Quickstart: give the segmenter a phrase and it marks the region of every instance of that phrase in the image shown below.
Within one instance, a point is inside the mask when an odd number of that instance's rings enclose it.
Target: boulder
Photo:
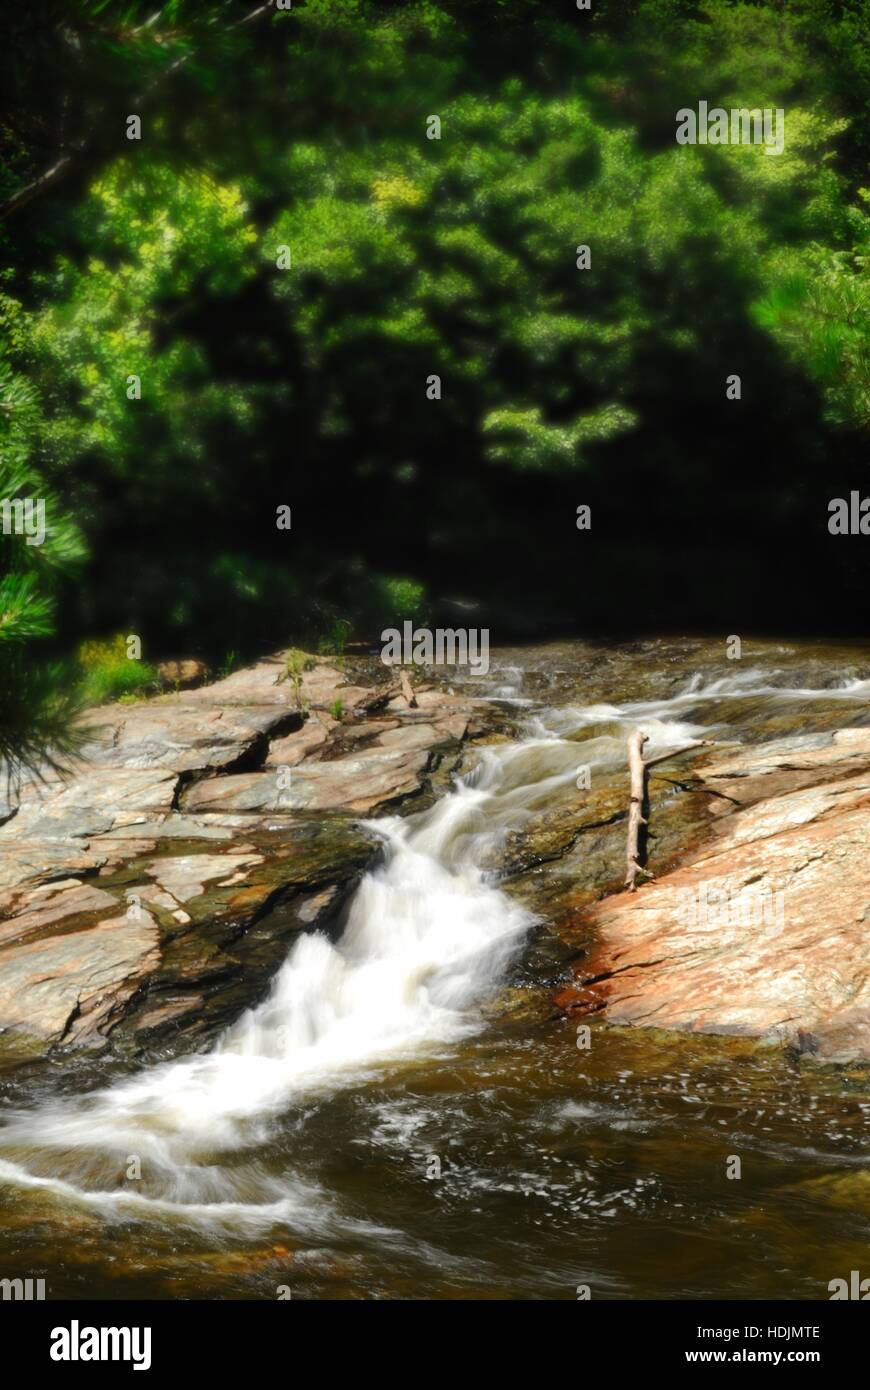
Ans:
[[[165,684],[179,688],[186,688],[203,683],[207,679],[209,672],[208,668],[203,662],[193,659],[165,661],[158,664],[157,669],[158,675]]]
[[[672,871],[638,890],[609,897],[582,914],[583,930],[595,940],[557,1000],[564,1008],[586,1012],[604,1009],[610,1022],[670,1029],[744,1035],[786,1043],[829,1060],[870,1059],[870,866],[866,851],[866,831],[870,809],[870,730],[848,730],[718,755],[698,770],[700,789],[711,792],[712,832]]]

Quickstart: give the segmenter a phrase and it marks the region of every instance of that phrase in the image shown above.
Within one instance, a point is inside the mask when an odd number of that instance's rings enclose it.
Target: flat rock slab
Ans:
[[[870,768],[854,773],[855,758],[870,763],[870,733],[863,728],[789,747],[746,749],[703,769],[704,780],[752,778],[756,788],[781,777],[790,764],[800,787],[733,810],[714,826],[714,833],[677,869],[633,894],[621,893],[600,902],[583,917],[596,934],[596,944],[557,999],[561,1006],[586,1012],[605,1008],[609,1021],[658,1028],[746,1035],[788,1043],[836,1061],[870,1058],[870,858],[867,853],[867,829],[870,810]],[[827,783],[814,780],[819,766],[827,767]]]
[[[47,792],[43,799],[29,801],[0,828],[0,847],[36,842],[83,840],[171,809],[178,779],[174,773],[161,768],[142,769],[114,768],[82,771]]]
[[[466,714],[457,714],[431,722],[413,723],[379,733],[375,743],[382,748],[409,750],[420,748],[430,749],[450,740],[462,740],[467,732],[469,720]]]
[[[286,654],[277,653],[253,665],[237,671],[222,679],[193,691],[185,692],[185,702],[192,704],[208,704],[223,708],[235,705],[260,705],[279,706],[289,709],[298,707],[299,702],[292,683],[286,679]],[[337,670],[334,674],[336,680],[341,678]]]
[[[0,828],[0,917],[29,910],[28,890],[57,878],[100,870],[111,857],[103,837],[126,836],[129,831],[131,842],[120,855],[128,858],[137,851],[135,842],[150,841],[142,826],[164,819],[171,808],[178,780],[175,774],[164,769],[117,769],[80,771],[67,780],[43,788],[41,799],[29,799]]]
[[[117,897],[95,886],[73,878],[44,884],[32,890],[25,910],[17,912],[12,920],[0,922],[0,946],[12,941],[22,941],[56,922],[75,918],[98,911],[114,910],[118,905]]]
[[[27,885],[35,886],[47,881],[66,878],[70,875],[98,871],[106,861],[104,855],[83,849],[74,843],[59,841],[7,843],[0,840],[0,916],[8,916],[12,914]]]
[[[250,868],[264,862],[263,856],[256,853],[241,853],[209,854],[200,853],[175,858],[169,857],[156,860],[145,867],[147,872],[178,904],[203,894],[206,884],[216,880],[223,886],[231,886],[244,881]]]
[[[452,695],[447,691],[440,688],[415,690],[416,706],[409,706],[403,695],[392,696],[383,708],[386,715],[399,717],[404,722],[431,722],[438,719],[465,715],[471,726],[478,730],[483,726],[474,721],[485,713],[491,714],[493,708],[489,701],[461,695]]]
[[[394,730],[400,728],[400,720],[396,718],[391,719],[367,718],[354,723],[343,722],[340,729],[340,737],[343,744],[353,743],[364,740],[374,740],[382,733],[389,730]]]
[[[276,771],[221,777],[194,784],[183,797],[184,808],[187,812],[218,809],[260,812],[274,810],[337,811],[366,813],[419,791],[429,759],[427,751],[378,750],[352,757],[300,767],[282,781]]]
[[[158,928],[152,918],[143,912],[135,919],[126,915],[106,920],[87,930],[59,935],[0,952],[0,1029],[54,1043],[101,1044],[112,1022],[120,1017],[123,1007],[159,962]]]
[[[710,803],[713,814],[728,813],[728,803],[746,805],[767,797],[847,776],[870,765],[870,727],[857,727],[784,739],[765,744],[739,747],[705,761],[699,771],[705,785],[724,801]]]
[[[850,809],[870,804],[870,769],[834,783],[815,783],[799,790],[760,801],[714,824],[715,847],[718,853],[748,843],[777,835],[788,829],[827,817],[836,816]]]
[[[430,750],[466,736],[471,705],[439,693],[427,714],[405,710],[384,718],[372,717],[393,695],[395,683],[375,668],[373,685],[356,684],[334,665],[317,659],[297,683],[287,678],[286,653],[279,653],[209,686],[148,701],[109,705],[81,717],[86,737],[81,756],[67,774],[29,775],[15,804],[0,803],[0,1043],[45,1052],[52,1044],[133,1047],[164,1045],[168,1036],[202,1039],[254,1002],[285,954],[291,933],[307,930],[341,908],[347,892],[376,852],[376,844],[354,819],[431,789]]]
[[[222,769],[239,760],[259,741],[278,727],[302,721],[302,714],[284,704],[219,706],[204,700],[194,705],[189,703],[195,694],[204,694],[211,686],[181,697],[170,697],[138,706],[114,706],[91,712],[83,721],[94,734],[83,747],[82,755],[89,763],[108,768],[167,768],[176,773]]]
[[[343,672],[324,661],[315,661],[313,667],[300,675],[298,687],[295,682],[287,677],[286,663],[287,653],[278,653],[213,684],[185,694],[185,704],[212,704],[226,710],[236,705],[277,707],[286,711],[300,711],[305,709],[326,710],[340,700],[345,711],[369,707],[387,699],[387,685],[372,687],[352,686]]]

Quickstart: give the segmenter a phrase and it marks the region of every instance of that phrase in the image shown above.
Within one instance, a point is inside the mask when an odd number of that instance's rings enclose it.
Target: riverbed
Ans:
[[[237,1020],[210,1050],[149,1065],[61,1060],[46,1069],[10,1069],[2,1078],[0,1274],[46,1278],[49,1297],[122,1298],[824,1298],[829,1281],[862,1266],[868,1228],[867,1068],[825,1066],[749,1039],[610,1027],[603,1016],[590,1018],[591,1046],[577,1047],[577,1026],[550,1004],[567,962],[583,948],[582,905],[612,886],[613,855],[624,832],[615,809],[565,853],[536,854],[508,873],[511,849],[547,811],[582,814],[585,767],[598,797],[624,797],[626,732],[642,723],[653,755],[698,739],[738,744],[870,722],[870,664],[860,647],[770,641],[746,643],[740,661],[728,659],[723,641],[666,639],[631,643],[568,643],[493,652],[487,678],[454,685],[484,698],[499,712],[498,731],[469,749],[449,791],[427,809],[370,820],[383,852],[354,892],[337,932],[306,934],[292,946],[266,1000]],[[693,834],[693,812],[676,779],[661,788],[659,856],[674,857]],[[742,1176],[727,1176],[736,1155]]]

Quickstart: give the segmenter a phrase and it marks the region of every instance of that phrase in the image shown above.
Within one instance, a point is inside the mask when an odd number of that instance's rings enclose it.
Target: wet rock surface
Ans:
[[[302,723],[275,726],[224,768],[172,773],[169,809],[160,783],[140,785],[153,804],[82,801],[79,832],[0,856],[13,909],[5,915],[29,1008],[4,998],[22,1054],[0,1071],[5,1153],[22,1175],[5,1183],[0,1252],[9,1275],[49,1269],[49,1297],[273,1297],[280,1282],[300,1297],[574,1298],[578,1278],[604,1297],[817,1299],[864,1260],[868,1063],[812,1065],[811,1045],[825,1061],[851,1056],[862,1027],[862,937],[859,840],[867,813],[863,740],[870,710],[870,664],[856,651],[759,644],[760,671],[726,662],[722,643],[647,639],[633,644],[572,643],[496,654],[482,694],[455,678],[456,700],[439,709],[440,691],[421,691],[417,710],[406,711],[375,666],[349,662],[343,684],[362,693],[333,715],[341,687],[318,675],[320,708],[301,707]],[[344,1030],[345,974],[367,947],[375,972],[413,941],[414,910],[436,914],[445,936],[391,997],[398,1008],[430,990],[433,963],[460,956],[479,912],[512,913],[514,899],[538,913],[539,926],[467,1008],[476,1032],[388,1056],[367,1046],[357,1012],[325,1082],[305,1074],[308,1024]],[[361,868],[378,850],[358,816],[413,814],[444,794],[457,770],[468,776],[459,796],[413,826],[409,871],[368,882],[353,916],[375,939],[349,939],[336,962],[323,942],[304,941],[290,964],[294,987],[254,1028],[299,1023],[282,1055],[287,1089],[225,1142],[224,1119],[250,1110],[260,1065],[213,1092],[219,1124],[203,1134],[200,1083],[175,1089],[161,1066],[188,1050],[192,1080],[211,1073],[210,1036],[265,992],[298,933],[317,927],[336,937]],[[429,757],[416,789],[371,811],[190,807],[196,789],[259,775],[268,798],[280,773],[339,765],[390,751]],[[651,770],[648,863],[658,878],[623,898],[627,732],[648,725],[653,753],[703,735],[714,746],[673,756]],[[784,920],[700,930],[680,918],[685,890],[717,885],[709,864],[719,860],[735,889],[786,883]],[[172,1168],[151,1167],[125,1202],[129,1094],[106,1106],[100,1090],[127,1078],[146,1090],[141,1143],[184,1137]],[[247,1203],[247,1223],[184,1221],[189,1198]],[[268,705],[263,675],[236,674],[237,707]],[[147,1195],[171,1201],[148,1220],[106,1221],[110,1201],[132,1214]],[[275,1034],[258,1034],[231,1056],[270,1062]],[[433,744],[426,729],[467,718],[465,738]],[[356,999],[379,1022],[384,998],[366,976]],[[632,1011],[632,995],[654,984],[663,1008]],[[745,1156],[744,1182],[727,1182],[724,1166],[733,1152]],[[509,899],[478,894],[477,864]],[[40,979],[58,971],[69,987],[39,997]],[[58,952],[42,976],[26,948]],[[296,696],[279,682],[278,705],[293,716]],[[416,852],[437,858],[434,874],[417,874]],[[36,1015],[58,1044],[24,1032]],[[772,1032],[751,1012],[774,1001]],[[299,1204],[277,1217],[271,1203],[291,1193]],[[20,878],[24,855],[48,876]],[[437,1183],[426,1172],[433,1154],[444,1164]],[[611,957],[638,950],[625,972]]]
[[[833,1062],[870,1058],[870,870],[866,850],[870,810],[870,730],[860,726],[744,747],[702,757],[692,770],[694,794],[708,794],[709,827],[700,844],[680,857],[679,866],[633,893],[617,893],[582,914],[583,926],[591,942],[558,999],[560,1006],[583,1013],[604,1010],[609,1021],[659,1028],[746,1035],[783,1043]]]
[[[294,933],[336,924],[351,888],[379,852],[377,838],[356,817],[403,809],[434,793],[447,751],[459,750],[477,710],[476,701],[437,689],[419,691],[426,710],[409,709],[377,661],[358,662],[353,677],[326,661],[313,661],[297,683],[287,680],[283,653],[213,683],[134,705],[126,703],[89,711],[81,717],[86,736],[81,758],[63,778],[50,771],[26,782],[17,801],[4,805],[0,835],[0,1052],[37,1056],[54,1047],[113,1047],[136,1054],[171,1042],[176,1049],[198,1045],[263,994]]]
[[[474,774],[491,748],[515,741],[536,708],[555,709],[567,770],[595,764],[593,781],[545,775],[506,834],[482,846],[482,867],[537,917],[538,926],[500,997],[486,1005],[489,1018],[504,1021],[594,1012],[614,1024],[762,1038],[834,1061],[870,1059],[869,935],[870,885],[863,848],[870,809],[870,706],[843,693],[868,672],[851,648],[837,665],[827,653],[766,646],[764,681],[734,689],[733,669],[709,643],[646,640],[613,648],[566,643],[501,655],[484,700],[473,683],[418,687],[412,709],[376,660],[356,660],[348,670],[318,660],[293,681],[282,653],[209,685],[152,700],[89,711],[85,755],[69,776],[28,782],[0,830],[0,1050],[106,1046],[132,1053],[199,1045],[264,993],[294,934],[317,927],[336,933],[353,886],[379,853],[379,840],[359,819],[423,810],[448,789],[457,772]],[[714,747],[679,752],[650,770],[648,861],[657,878],[623,895],[626,805],[625,718],[656,722],[656,700],[712,738]],[[686,895],[708,893],[713,902],[780,894],[783,918],[686,925]],[[697,693],[687,675],[694,664],[706,674]]]

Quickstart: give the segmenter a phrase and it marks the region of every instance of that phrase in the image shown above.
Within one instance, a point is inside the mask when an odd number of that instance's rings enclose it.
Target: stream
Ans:
[[[0,1274],[46,1276],[51,1297],[276,1298],[281,1287],[295,1298],[572,1298],[587,1284],[594,1298],[821,1298],[830,1279],[865,1265],[870,1205],[868,1072],[804,1065],[784,1050],[741,1039],[612,1028],[596,1017],[589,1051],[577,1050],[574,1025],[545,1008],[527,1013],[494,1008],[505,989],[547,999],[558,980],[559,955],[547,952],[547,892],[507,883],[499,871],[506,843],[546,807],[576,803],[580,763],[591,770],[592,785],[625,785],[625,734],[640,723],[649,735],[648,756],[699,739],[748,742],[870,721],[870,665],[858,648],[762,643],[740,663],[725,660],[723,643],[662,641],[616,648],[576,642],[498,652],[487,679],[465,685],[501,708],[510,732],[470,752],[449,793],[423,811],[371,820],[383,854],[357,886],[336,940],[316,932],[299,936],[262,1003],[239,1018],[210,1051],[135,1071],[122,1064],[58,1064],[37,1079],[3,1075],[0,1138]],[[743,1180],[726,1180],[726,1158],[742,1155]],[[558,863],[535,868],[540,884],[566,872]],[[582,840],[570,871],[582,873]]]

